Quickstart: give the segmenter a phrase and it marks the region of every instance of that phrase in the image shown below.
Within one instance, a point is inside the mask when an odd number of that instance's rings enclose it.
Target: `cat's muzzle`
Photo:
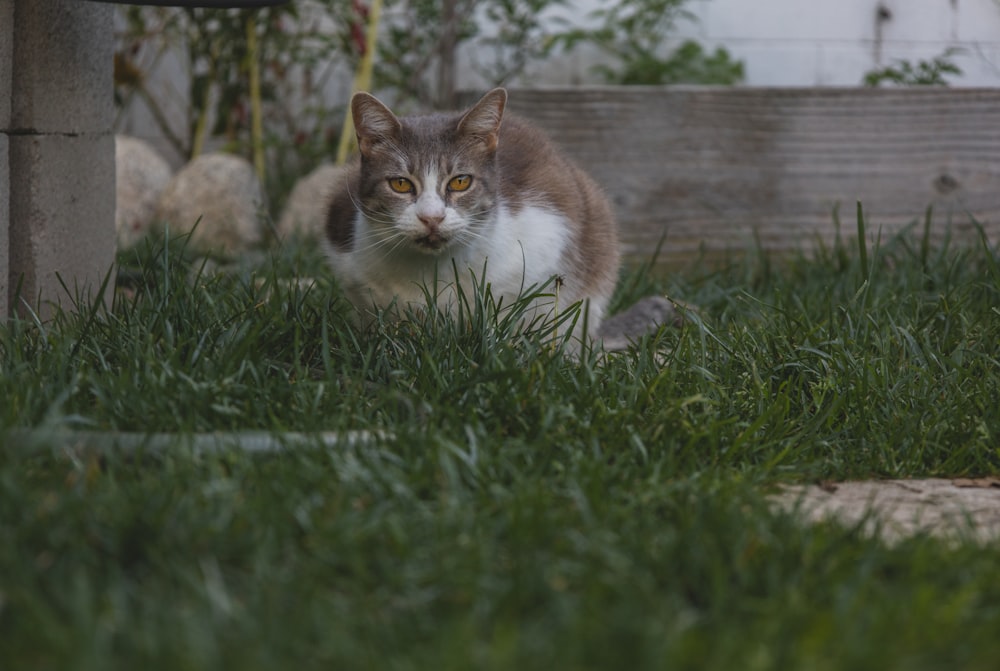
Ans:
[[[437,232],[430,232],[428,234],[415,238],[414,242],[418,248],[425,252],[436,253],[442,250],[449,244],[450,240]]]

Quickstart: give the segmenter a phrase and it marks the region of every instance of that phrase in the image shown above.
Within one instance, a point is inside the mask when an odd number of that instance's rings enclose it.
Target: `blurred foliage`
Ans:
[[[134,6],[121,8],[115,56],[115,99],[123,112],[141,100],[163,136],[183,160],[199,154],[210,140],[231,152],[250,157],[252,108],[248,30],[255,30],[261,90],[259,102],[264,129],[263,144],[267,168],[265,185],[273,208],[279,208],[296,179],[335,154],[347,101],[343,96],[364,52],[368,4],[360,0],[298,0],[284,5],[254,9],[222,9]],[[573,10],[565,0],[386,0],[381,24],[373,87],[400,111],[455,108],[459,83],[474,79],[488,86],[508,84],[533,64],[585,42],[597,45],[611,60],[594,68],[608,82],[626,84],[662,84],[681,83],[734,84],[743,80],[743,65],[722,48],[711,53],[692,40],[668,50],[668,41],[678,21],[694,18],[683,7],[688,0],[624,0],[607,4],[585,18],[595,29],[578,28],[578,17],[560,18],[558,10]],[[179,66],[186,74],[182,77],[156,76],[161,67],[166,71]]]
[[[252,20],[257,36],[268,169],[266,187],[273,205],[278,207],[298,177],[335,153],[346,100],[330,100],[330,82],[342,81],[344,89],[363,54],[367,4],[357,0],[301,0],[281,6],[255,9],[217,9],[131,6],[122,9],[115,56],[115,100],[122,111],[141,99],[170,146],[185,160],[200,153],[208,139],[222,140],[225,150],[250,156],[251,106],[247,22]],[[374,86],[395,102],[403,101],[424,108],[444,108],[456,105],[456,79],[469,68],[492,85],[503,84],[523,71],[529,62],[544,57],[546,39],[539,20],[543,10],[564,0],[388,0],[383,18]],[[187,74],[179,82],[186,90],[170,89],[178,80],[153,82],[155,73],[168,59],[179,59]],[[475,60],[479,54],[490,56],[486,62]]]
[[[261,93],[268,164],[268,193],[281,195],[291,188],[290,179],[305,172],[333,151],[339,130],[337,107],[328,97],[327,83],[345,63],[349,73],[359,58],[364,44],[356,39],[357,28],[363,20],[354,4],[340,0],[312,0],[256,9],[220,9],[130,6],[121,11],[123,23],[117,37],[115,60],[115,97],[120,109],[127,109],[137,98],[145,104],[162,134],[181,157],[190,158],[201,152],[208,138],[221,139],[226,150],[250,156],[251,104],[247,32],[248,20],[256,31],[261,78]],[[153,81],[153,74],[171,57],[180,61],[186,77]],[[170,88],[178,84],[187,88],[180,91]]]
[[[907,60],[896,60],[893,65],[872,70],[867,73],[863,80],[864,85],[871,87],[877,87],[883,84],[889,84],[899,86],[948,86],[947,76],[958,76],[962,74],[962,70],[951,60],[963,50],[955,48],[948,48],[941,54],[928,61],[922,60],[914,64]]]
[[[565,0],[394,0],[389,2],[376,67],[376,85],[400,102],[426,108],[448,109],[456,106],[457,80],[471,70],[490,86],[503,85],[524,72],[528,64],[547,57],[549,38],[542,25],[543,13],[550,8],[565,4]]]
[[[609,83],[635,85],[694,84],[731,85],[741,83],[745,77],[743,61],[734,60],[728,51],[721,47],[709,52],[694,40],[687,40],[671,50],[669,44],[679,22],[695,20],[693,14],[685,9],[688,0],[623,0],[596,10],[588,16],[597,28],[571,28],[556,36],[552,46],[571,50],[581,43],[593,44],[612,59],[614,65],[600,64],[593,69]]]

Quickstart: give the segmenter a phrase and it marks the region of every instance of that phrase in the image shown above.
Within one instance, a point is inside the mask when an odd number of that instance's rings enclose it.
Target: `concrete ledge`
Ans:
[[[55,450],[93,451],[100,453],[135,453],[149,455],[165,452],[176,453],[185,449],[199,454],[235,450],[249,453],[266,453],[310,449],[335,450],[374,445],[394,439],[394,434],[380,431],[352,430],[340,432],[281,432],[253,431],[197,433],[134,433],[68,430],[59,428],[41,428],[0,432],[0,444],[28,452]]]
[[[820,240],[830,248],[839,234],[831,212],[839,205],[845,240],[854,236],[856,202],[863,202],[871,243],[881,230],[883,242],[923,216],[927,206],[934,206],[930,240],[937,245],[948,235],[957,244],[979,244],[979,232],[968,215],[979,221],[992,245],[1000,239],[1000,90],[918,87],[887,89],[843,88],[665,87],[620,86],[510,90],[509,109],[534,121],[602,186],[612,199],[620,224],[624,255],[644,260],[665,236],[660,263],[681,267],[700,257],[721,261],[760,247],[766,253],[784,255],[815,249]]]
[[[41,305],[40,315],[44,320],[51,316],[53,304],[71,305],[59,280],[60,276],[70,291],[87,288],[96,290],[112,267],[115,247],[114,213],[115,155],[113,134],[92,136],[38,135],[15,135],[9,137],[11,165],[18,167],[10,173],[10,227],[9,234],[10,292],[21,284],[20,300],[10,302],[10,307],[17,309],[26,301],[33,309]]]
[[[13,70],[11,128],[24,132],[72,134],[110,132],[114,113],[111,74],[113,55],[113,5],[72,0],[15,0],[17,7],[13,44],[13,62],[18,65]]]

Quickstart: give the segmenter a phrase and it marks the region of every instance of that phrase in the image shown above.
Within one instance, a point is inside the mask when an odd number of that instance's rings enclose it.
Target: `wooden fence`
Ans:
[[[624,251],[629,256],[647,256],[664,235],[663,263],[677,265],[703,254],[709,259],[740,253],[759,243],[764,249],[778,254],[832,242],[836,234],[832,211],[839,206],[845,238],[854,235],[856,202],[862,201],[872,238],[881,232],[883,239],[934,209],[933,239],[940,240],[947,229],[956,240],[978,240],[972,216],[982,225],[993,244],[1000,240],[1000,89],[720,88],[587,87],[583,88],[510,90],[509,109],[537,123],[604,186],[614,203],[621,226]]]

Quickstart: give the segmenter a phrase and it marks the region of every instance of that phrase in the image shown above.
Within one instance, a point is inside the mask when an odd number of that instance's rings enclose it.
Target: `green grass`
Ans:
[[[937,248],[911,230],[879,245],[836,245],[809,258],[774,261],[757,254],[717,271],[697,270],[660,278],[643,268],[626,273],[616,303],[619,307],[656,290],[701,306],[684,327],[653,334],[628,353],[565,358],[537,333],[522,333],[475,310],[458,320],[427,318],[366,333],[349,324],[346,304],[309,248],[288,248],[260,262],[218,274],[183,256],[177,245],[154,246],[122,258],[132,290],[119,293],[112,309],[84,304],[44,325],[24,318],[0,330],[0,669],[603,669],[994,669],[1000,654],[1000,565],[995,544],[947,543],[923,535],[889,546],[853,527],[806,526],[768,506],[765,496],[781,481],[1000,473],[1000,273],[996,251],[987,245]],[[53,438],[24,442],[7,430],[41,428],[104,432],[311,431],[379,430],[384,438],[333,448],[300,447],[276,453],[197,452],[184,445],[155,453],[80,450]],[[311,289],[288,281],[298,273],[321,278]]]

